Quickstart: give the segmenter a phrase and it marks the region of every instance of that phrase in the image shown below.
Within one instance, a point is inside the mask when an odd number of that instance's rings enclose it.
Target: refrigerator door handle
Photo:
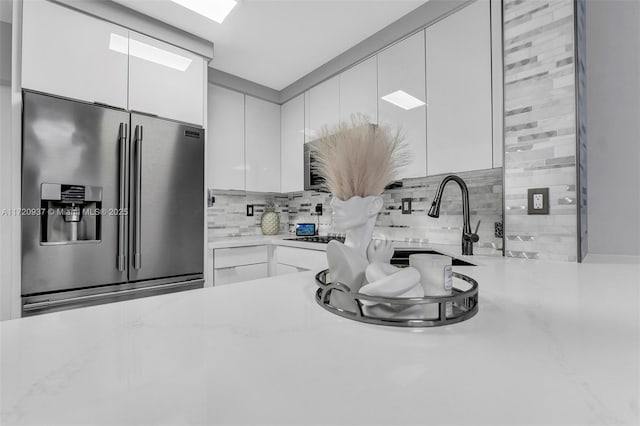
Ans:
[[[127,259],[125,248],[125,218],[124,213],[126,206],[126,192],[128,173],[128,163],[129,163],[127,146],[128,126],[126,123],[120,123],[119,134],[120,149],[119,170],[119,195],[118,218],[118,243],[117,266],[118,271],[123,271],[126,269]]]
[[[141,269],[141,189],[142,181],[141,177],[142,169],[142,151],[143,129],[143,125],[136,125],[136,138],[135,153],[136,157],[135,180],[135,226],[134,249],[134,258],[133,267],[136,269]]]

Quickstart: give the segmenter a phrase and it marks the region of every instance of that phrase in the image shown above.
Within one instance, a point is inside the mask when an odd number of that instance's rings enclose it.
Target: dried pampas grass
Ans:
[[[351,124],[342,122],[334,129],[324,128],[319,139],[311,143],[311,149],[315,156],[315,170],[325,180],[324,187],[336,197],[342,200],[347,200],[354,196],[364,197],[381,195],[387,185],[397,179],[400,168],[409,163],[410,157],[399,131],[394,132],[389,128],[372,125],[364,115],[353,115]]]

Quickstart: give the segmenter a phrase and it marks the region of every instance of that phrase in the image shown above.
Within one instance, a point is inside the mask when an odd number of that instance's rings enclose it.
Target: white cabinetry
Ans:
[[[267,192],[280,192],[280,105],[265,101],[214,85],[209,85],[208,96],[208,146],[207,155],[208,187],[218,189],[230,189]]]
[[[425,55],[424,32],[420,32],[392,46],[378,54],[378,120],[380,125],[388,125],[395,129],[399,128],[404,136],[411,156],[411,163],[401,170],[399,178],[422,177],[426,176],[427,151],[425,99]]]
[[[208,187],[219,189],[232,189],[245,190],[245,156],[244,133],[244,95],[215,85],[209,85],[208,92],[207,165]]]
[[[268,277],[268,246],[258,246],[217,249],[213,252],[214,260],[214,278],[213,285],[218,286],[238,282]]]
[[[199,56],[168,44],[130,31],[129,36],[129,109],[154,114],[160,116],[198,125],[203,125],[203,110],[205,91],[203,85],[205,68],[203,59]]]
[[[326,253],[325,251],[290,247],[284,246],[277,246],[275,251],[276,273],[281,274],[295,272],[290,267],[295,267],[299,271],[311,270],[317,272],[328,268]]]
[[[308,91],[309,103],[308,101],[309,113],[309,118],[305,140],[307,142],[317,139],[320,135],[322,130],[325,126],[332,128],[339,122],[339,78],[336,76],[312,88]]]
[[[427,85],[427,154],[429,175],[492,168],[492,112],[490,15],[489,2],[479,0],[426,29]]]
[[[24,88],[86,101],[102,103],[121,108],[127,108],[127,75],[128,57],[127,52],[128,30],[44,0],[31,0],[23,2],[22,64],[22,84]],[[124,48],[124,54],[116,49],[118,45]]]
[[[40,0],[24,1],[23,14],[22,60],[22,84],[24,88],[90,102],[96,102],[202,126],[204,120],[204,74],[206,65],[203,58],[190,52],[48,1]]]
[[[246,191],[280,192],[280,105],[258,99],[250,96],[245,96],[245,155]]]
[[[377,98],[377,59],[375,56],[345,71],[339,75],[339,101],[340,121],[350,122],[352,114],[362,114],[368,117],[370,123],[377,124],[377,115],[378,111]]]
[[[304,189],[303,160],[304,138],[304,123],[305,119],[304,102],[304,93],[281,105],[281,192],[288,192],[301,191]]]

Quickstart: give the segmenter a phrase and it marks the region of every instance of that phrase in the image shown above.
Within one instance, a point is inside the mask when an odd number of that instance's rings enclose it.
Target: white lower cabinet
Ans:
[[[287,265],[278,263],[277,265],[276,263],[276,275],[284,275],[307,271],[303,268],[298,268],[294,266]]]
[[[225,268],[215,269],[214,274],[214,286],[218,286],[223,285],[246,281],[254,280],[268,277],[268,266],[265,262],[261,264],[247,265]]]
[[[215,249],[213,253],[213,286],[223,285],[232,283],[265,278],[268,276],[268,271],[269,249],[267,245],[261,246],[240,247]]]
[[[275,251],[276,271],[279,271],[281,266],[288,266],[297,268],[299,270],[306,270],[319,271],[328,268],[327,260],[325,251],[282,246],[278,246]],[[283,271],[288,271],[291,269],[286,268],[282,268]]]
[[[207,275],[207,286],[217,286],[264,278],[270,276],[291,274],[299,272],[310,271],[317,272],[328,268],[326,251],[273,245],[262,245],[257,246],[209,249],[208,271],[213,272]]]

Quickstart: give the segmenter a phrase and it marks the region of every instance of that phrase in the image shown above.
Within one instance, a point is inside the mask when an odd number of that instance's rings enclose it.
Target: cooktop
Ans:
[[[293,238],[285,238],[285,240],[300,241],[306,242],[327,243],[330,241],[335,240],[342,242],[346,239],[342,236],[300,236]]]

